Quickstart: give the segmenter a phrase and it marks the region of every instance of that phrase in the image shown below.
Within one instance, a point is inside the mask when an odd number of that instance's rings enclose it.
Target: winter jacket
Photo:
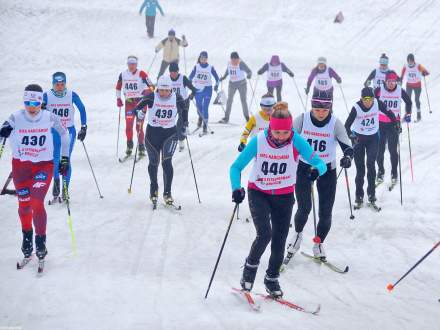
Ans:
[[[168,37],[164,39],[156,46],[156,52],[159,52],[162,48],[163,50],[163,60],[166,62],[170,63],[178,60],[179,58],[179,47],[186,47],[188,46],[188,42],[184,39],[174,38],[171,42]]]
[[[148,16],[156,16],[156,13],[157,9],[159,10],[162,16],[164,16],[164,13],[160,5],[157,0],[144,0],[144,1],[140,8],[139,13],[140,15],[144,9],[145,7],[145,15]]]

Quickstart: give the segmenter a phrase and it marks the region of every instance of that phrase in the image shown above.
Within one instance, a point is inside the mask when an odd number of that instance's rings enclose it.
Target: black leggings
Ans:
[[[320,176],[316,183],[319,199],[319,212],[318,210],[319,220],[317,226],[317,235],[323,243],[331,228],[332,216],[332,211],[335,199],[337,178],[336,173],[336,169],[332,169],[327,171],[324,175]],[[296,232],[302,232],[307,221],[312,208],[311,189],[311,183],[306,174],[309,172],[310,165],[300,162],[298,167],[295,191],[298,204],[298,208],[294,218]]]
[[[354,149],[354,159],[356,167],[356,176],[355,180],[356,186],[356,197],[363,200],[364,194],[364,189],[363,189],[365,173],[365,154],[366,156],[367,178],[368,185],[367,186],[367,193],[369,197],[375,197],[375,184],[376,172],[375,163],[378,151],[378,147],[379,139],[378,133],[368,136],[364,136],[361,138],[359,138],[359,142],[355,144]]]
[[[415,100],[417,111],[421,110],[420,109],[420,101],[421,91],[421,87],[412,87],[407,85],[406,87],[406,91],[410,99],[412,99],[412,93],[414,90],[415,96]]]
[[[267,86],[268,90],[268,94],[269,93],[273,95],[274,95],[274,89],[276,89],[276,93],[277,101],[278,102],[282,101],[281,90],[282,92],[282,84],[280,85],[275,87],[269,86]]]
[[[292,211],[295,200],[293,193],[278,195],[267,194],[260,191],[248,189],[248,198],[251,215],[256,229],[257,235],[251,247],[247,260],[248,264],[258,265],[261,257],[270,241],[271,243],[271,253],[268,267],[266,274],[270,277],[278,277],[280,268],[284,257],[285,246],[289,228]]]
[[[164,193],[171,194],[171,188],[173,177],[172,157],[175,151],[177,144],[177,134],[176,127],[169,128],[155,127],[148,125],[147,128],[145,140],[145,144],[149,159],[148,171],[150,179],[150,194],[155,193],[158,189],[157,175],[160,158],[160,154],[162,154],[162,162],[164,186]]]
[[[398,154],[398,147],[399,135],[397,131],[394,123],[386,123],[380,122],[379,127],[379,144],[377,158],[378,170],[379,174],[385,174],[384,163],[384,159],[385,147],[388,142],[388,149],[390,154],[391,168],[391,174],[392,178],[397,178]]]

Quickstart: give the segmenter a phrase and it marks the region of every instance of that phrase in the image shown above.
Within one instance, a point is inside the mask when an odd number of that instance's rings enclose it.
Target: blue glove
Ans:
[[[411,114],[405,114],[404,119],[406,123],[410,123],[411,121]]]

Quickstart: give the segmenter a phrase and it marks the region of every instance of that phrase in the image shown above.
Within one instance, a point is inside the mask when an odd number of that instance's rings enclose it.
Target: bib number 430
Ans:
[[[46,140],[46,136],[44,135],[40,136],[23,136],[21,143],[23,145],[28,145],[35,146],[38,144],[39,146],[43,146],[44,145]]]
[[[274,175],[283,174],[286,172],[287,168],[287,163],[273,163],[269,164],[269,162],[265,161],[262,164],[261,171],[264,175],[268,175],[269,173]]]

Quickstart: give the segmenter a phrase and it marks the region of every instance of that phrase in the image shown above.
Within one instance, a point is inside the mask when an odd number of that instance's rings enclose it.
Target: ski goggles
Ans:
[[[41,105],[41,102],[37,101],[24,101],[24,105],[30,107],[37,107]]]
[[[361,98],[363,99],[361,100],[367,101],[371,101],[375,98],[370,96],[366,96]]]

